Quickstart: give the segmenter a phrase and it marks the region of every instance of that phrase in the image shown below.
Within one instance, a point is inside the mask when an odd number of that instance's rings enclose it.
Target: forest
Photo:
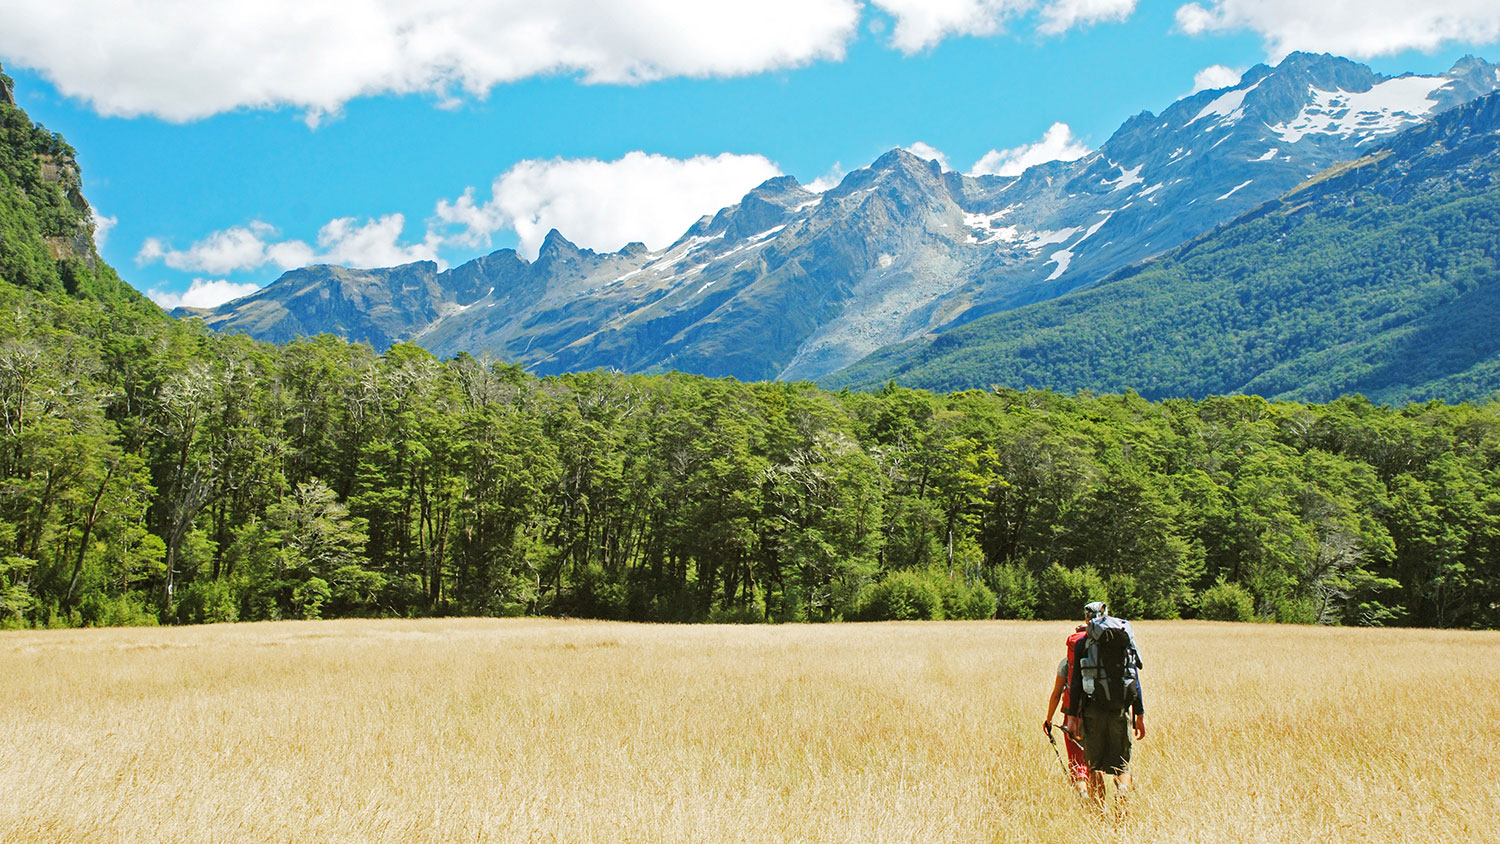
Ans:
[[[903,388],[831,392],[806,383],[744,383],[678,374],[579,373],[539,379],[504,361],[437,357],[411,344],[377,351],[327,335],[273,346],[168,318],[99,260],[71,147],[16,109],[0,75],[0,517],[0,626],[121,625],[350,616],[547,615],[683,622],[831,621],[844,619],[1077,617],[1085,600],[1107,599],[1125,617],[1237,619],[1329,624],[1494,627],[1500,624],[1500,403],[1378,405],[1354,395],[1314,405],[1241,395],[1149,401],[1136,394],[994,389],[943,394]]]
[[[1318,623],[1494,627],[1500,616],[1500,404],[1377,406],[1356,396],[1316,406],[1244,396],[1150,402],[1138,396],[997,389],[944,395],[892,386],[872,393],[823,391],[811,385],[592,372],[537,379],[511,365],[463,356],[445,361],[409,344],[382,353],[326,335],[275,347],[158,317],[8,286],[0,297],[0,414],[5,424],[0,459],[0,612],[9,625],[111,624],[363,616],[544,614],[663,621],[784,621],[890,618],[1074,617],[1083,601],[1103,597],[1128,618],[1211,617]]]

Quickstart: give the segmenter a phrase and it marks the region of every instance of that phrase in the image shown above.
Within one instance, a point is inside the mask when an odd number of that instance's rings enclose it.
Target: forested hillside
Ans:
[[[1500,336],[1493,319],[1500,301],[1500,95],[1491,95],[1449,111],[1223,227],[1155,260],[1116,274],[1092,290],[974,322],[939,337],[885,350],[824,381],[825,385],[873,388],[893,377],[902,384],[944,390],[983,384],[1041,387],[1067,391],[1136,389],[1151,398],[1237,393],[1316,401],[1359,392],[1380,401],[1489,399],[1500,386]]]
[[[123,624],[352,615],[555,614],[671,621],[1076,616],[1083,601],[1106,597],[1127,617],[1267,618],[1286,621],[1493,627],[1500,623],[1500,404],[1380,407],[1355,397],[1315,406],[1242,397],[1153,403],[1136,396],[1013,391],[829,393],[811,385],[593,373],[536,378],[513,366],[460,356],[445,362],[410,344],[381,353],[327,336],[274,346],[164,318],[96,259],[71,152],[61,140],[31,123],[4,97],[0,197],[0,621],[7,625]]]
[[[1211,616],[1376,624],[1492,626],[1500,621],[1500,405],[1382,408],[1354,398],[1314,407],[1245,397],[1151,403],[1133,395],[1065,397],[1044,392],[831,394],[804,384],[748,384],[686,376],[572,375],[541,379],[464,357],[445,363],[410,345],[383,354],[327,337],[275,347],[175,326],[124,338],[99,328],[89,308],[7,289],[0,388],[7,427],[3,455],[4,616],[10,624],[86,624],[365,615],[544,613],[674,621],[1074,615],[1083,599],[1106,595],[1132,617]]]

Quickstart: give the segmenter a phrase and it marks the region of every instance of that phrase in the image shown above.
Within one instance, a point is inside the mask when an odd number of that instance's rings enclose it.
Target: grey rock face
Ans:
[[[1125,123],[1100,149],[1076,161],[1043,163],[1016,177],[966,176],[895,149],[822,194],[812,193],[790,177],[772,178],[733,206],[701,219],[670,247],[654,252],[637,243],[607,255],[576,247],[554,230],[532,263],[506,249],[440,274],[429,263],[369,272],[318,266],[289,273],[257,294],[203,314],[210,324],[272,340],[326,330],[379,346],[408,339],[444,356],[463,351],[517,361],[538,374],[601,367],[632,371],[679,370],[749,379],[813,379],[831,373],[886,345],[938,333],[987,314],[1062,295],[1200,235],[1289,190],[1333,164],[1360,156],[1373,142],[1498,88],[1496,66],[1468,57],[1443,76],[1384,77],[1359,64],[1326,55],[1292,54],[1276,67],[1256,66],[1233,87],[1196,93],[1171,105],[1159,116],[1145,111]]]

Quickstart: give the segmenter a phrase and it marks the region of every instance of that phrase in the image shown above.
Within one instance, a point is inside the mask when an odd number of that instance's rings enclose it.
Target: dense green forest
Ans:
[[[362,615],[542,613],[675,621],[1075,615],[1084,599],[1107,596],[1121,613],[1136,617],[1202,616],[1368,624],[1494,626],[1500,622],[1500,405],[1378,407],[1356,397],[1316,406],[1237,397],[1149,402],[1137,396],[1001,391],[940,395],[903,389],[837,394],[804,385],[592,373],[537,379],[505,364],[438,359],[411,345],[383,354],[327,336],[276,347],[6,285],[0,295],[0,410],[6,424],[0,458],[0,607],[8,624],[99,624]]]
[[[889,618],[1076,617],[1082,602],[1105,597],[1127,617],[1259,618],[1299,622],[1493,627],[1500,623],[1500,404],[1377,406],[1358,397],[1311,405],[1240,396],[1151,402],[1138,396],[997,389],[942,395],[893,387],[870,393],[833,393],[808,385],[592,372],[537,379],[506,363],[438,358],[404,344],[383,354],[327,336],[273,346],[167,319],[97,259],[70,149],[7,102],[0,102],[0,519],[0,623],[10,626],[197,622],[284,618],[536,613],[669,621],[775,621]]]

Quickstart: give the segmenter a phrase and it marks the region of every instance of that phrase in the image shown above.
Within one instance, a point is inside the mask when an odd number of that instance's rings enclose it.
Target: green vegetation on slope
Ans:
[[[1484,626],[1500,625],[1500,405],[1377,407],[1357,398],[1314,406],[1244,397],[1152,403],[1134,395],[1065,397],[1046,392],[833,394],[804,385],[589,373],[540,379],[464,357],[445,362],[406,344],[381,355],[327,336],[274,348],[181,325],[153,332],[93,332],[55,302],[7,287],[4,312],[26,317],[0,326],[0,406],[6,426],[0,449],[0,592],[10,624],[62,624],[380,615],[539,613],[673,621],[1074,615],[1084,599],[1106,596],[1131,617],[1250,617],[1310,622]]]
[[[823,383],[871,388],[893,377],[904,385],[946,390],[993,384],[1063,390],[1137,391],[1151,398],[1243,393],[1316,402],[1357,392],[1382,401],[1486,399],[1500,388],[1500,337],[1492,323],[1500,297],[1500,148],[1500,98],[1492,96],[1440,117],[1434,124],[1406,133],[1378,154],[1341,168],[1234,223],[1139,267],[1123,271],[1090,291],[975,321],[941,336],[884,350]]]
[[[148,312],[155,309],[99,259],[92,238],[94,224],[90,208],[80,192],[81,179],[73,150],[61,137],[32,122],[12,101],[10,77],[0,75],[0,173],[0,278],[14,285],[45,293],[59,293],[107,301]]]

